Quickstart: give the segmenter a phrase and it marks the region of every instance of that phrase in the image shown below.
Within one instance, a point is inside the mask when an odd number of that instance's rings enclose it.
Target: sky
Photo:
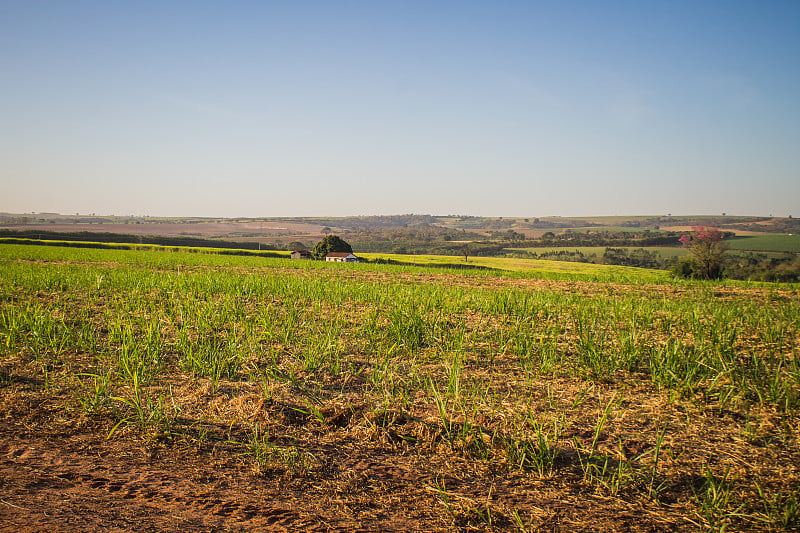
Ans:
[[[170,1],[0,0],[0,211],[130,215],[236,217],[419,214],[493,216],[577,216],[661,214],[800,215],[800,1],[468,1]]]

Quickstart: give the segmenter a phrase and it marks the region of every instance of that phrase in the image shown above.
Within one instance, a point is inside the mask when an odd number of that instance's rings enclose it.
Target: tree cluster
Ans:
[[[353,251],[351,245],[336,235],[327,235],[315,245],[311,252],[312,255],[315,259],[320,260],[324,259],[327,254],[334,252],[352,253]]]

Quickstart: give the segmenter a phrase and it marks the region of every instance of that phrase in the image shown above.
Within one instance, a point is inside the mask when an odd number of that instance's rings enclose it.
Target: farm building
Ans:
[[[311,252],[307,251],[293,251],[291,254],[291,258],[294,259],[313,259]]]
[[[341,262],[359,262],[359,259],[354,254],[346,252],[331,252],[326,255],[325,258],[326,261]]]

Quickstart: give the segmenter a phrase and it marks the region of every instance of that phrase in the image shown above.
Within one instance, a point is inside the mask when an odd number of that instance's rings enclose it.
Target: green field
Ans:
[[[404,531],[541,531],[556,524],[564,531],[791,531],[800,526],[800,290],[791,286],[675,281],[665,272],[572,263],[472,257],[467,264],[493,270],[443,269],[457,257],[382,256],[429,266],[332,263],[144,249],[124,250],[8,245],[0,246],[0,450],[5,450],[0,488],[5,513],[21,524],[47,488],[57,495],[85,486],[85,499],[111,512],[124,502],[141,501],[138,513],[173,503],[176,484],[186,488],[178,511],[160,515],[158,529],[180,530],[184,513],[193,517],[192,530],[268,530],[279,513],[285,529],[352,529],[367,522],[376,530],[397,529],[396,517],[404,517]],[[58,457],[50,463],[36,463],[42,449]]]
[[[743,250],[773,252],[800,252],[800,235],[763,235],[761,236],[742,237],[730,241],[730,248],[733,250]]]

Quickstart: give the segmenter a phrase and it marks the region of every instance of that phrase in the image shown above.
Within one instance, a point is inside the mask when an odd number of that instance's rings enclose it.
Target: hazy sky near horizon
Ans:
[[[502,216],[685,214],[800,215],[800,2],[796,1],[421,1],[135,1],[0,1],[0,211],[169,216],[332,216],[415,213]]]

